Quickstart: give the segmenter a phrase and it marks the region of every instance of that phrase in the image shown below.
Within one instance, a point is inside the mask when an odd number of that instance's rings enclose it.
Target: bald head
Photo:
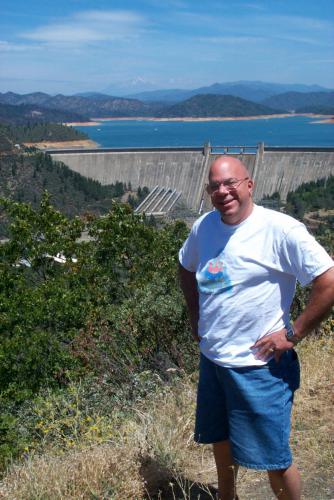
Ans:
[[[212,164],[209,173],[209,182],[207,190],[210,195],[213,206],[220,212],[222,221],[227,224],[233,225],[238,224],[247,218],[251,213],[253,208],[252,195],[253,182],[245,165],[238,159],[234,157],[224,155],[217,158]]]
[[[251,177],[245,165],[238,159],[234,157],[222,155],[216,158],[216,159],[212,164],[210,168],[209,175],[209,181],[212,177],[221,176],[233,178],[240,178]]]

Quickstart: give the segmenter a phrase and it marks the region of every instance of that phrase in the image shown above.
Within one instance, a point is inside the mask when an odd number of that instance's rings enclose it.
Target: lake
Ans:
[[[214,146],[256,146],[260,141],[269,146],[299,146],[334,147],[334,124],[314,123],[320,118],[300,117],[277,118],[235,121],[215,121],[195,122],[173,121],[123,120],[108,120],[96,126],[76,126],[75,128],[84,132],[101,147],[113,147],[117,148],[136,147],[199,146],[209,142]]]

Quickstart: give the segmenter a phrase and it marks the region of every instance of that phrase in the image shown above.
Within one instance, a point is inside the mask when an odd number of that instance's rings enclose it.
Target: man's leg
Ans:
[[[273,491],[278,499],[283,500],[300,500],[301,496],[301,485],[300,476],[296,466],[292,464],[291,466],[286,469],[268,471],[269,480]]]
[[[238,465],[235,464],[232,457],[230,448],[230,444],[228,440],[212,444],[213,448],[216,465],[217,469],[219,498],[222,500],[233,500],[238,498],[236,494],[236,482],[238,470]]]

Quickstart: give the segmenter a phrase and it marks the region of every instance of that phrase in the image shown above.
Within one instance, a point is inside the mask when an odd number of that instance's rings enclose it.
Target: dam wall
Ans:
[[[270,195],[276,192],[279,192],[281,199],[285,201],[289,191],[293,191],[302,184],[305,183],[334,175],[334,149],[325,151],[321,149],[317,150],[309,148],[291,149],[280,150],[280,148],[264,148],[263,159],[259,163],[258,170],[255,175],[256,182],[254,192],[255,199],[259,200],[265,195]]]
[[[222,146],[212,147],[208,145],[201,148],[160,148],[124,149],[66,150],[58,150],[48,151],[54,160],[62,162],[71,169],[85,176],[96,180],[105,185],[119,181],[132,184],[133,189],[145,186],[151,189],[158,185],[162,187],[171,188],[182,192],[182,200],[190,208],[198,211],[203,202],[203,210],[209,210],[211,205],[205,190],[209,168],[213,160],[221,154],[227,154],[238,158],[246,164],[255,183],[254,192],[254,201],[260,201],[265,196],[278,192],[284,202],[288,193],[294,190],[303,183],[334,175],[334,148],[298,148],[267,147],[260,143],[257,147],[229,146]]]
[[[71,169],[85,176],[98,181],[103,185],[115,183],[117,181],[131,183],[133,189],[146,186],[151,190],[157,185],[182,191],[182,198],[188,207],[198,206],[203,181],[203,170],[205,163],[205,151],[201,148],[194,148],[190,150],[184,148],[163,150],[108,151],[92,152],[88,151],[74,152],[50,152],[54,160],[61,161]]]

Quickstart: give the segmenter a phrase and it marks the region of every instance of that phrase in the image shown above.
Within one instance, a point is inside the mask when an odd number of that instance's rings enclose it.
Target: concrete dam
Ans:
[[[191,209],[198,211],[203,204],[204,211],[210,209],[211,204],[205,190],[209,167],[217,155],[224,154],[235,156],[246,164],[255,183],[254,200],[259,202],[264,196],[278,192],[282,200],[286,200],[288,192],[294,190],[303,183],[325,178],[334,174],[334,148],[282,147],[267,147],[262,143],[255,147],[237,146],[210,146],[187,148],[149,148],[127,149],[61,150],[48,150],[54,161],[61,161],[71,169],[104,185],[119,181],[132,184],[133,189],[145,186],[151,189],[158,185],[182,192],[181,200]]]

